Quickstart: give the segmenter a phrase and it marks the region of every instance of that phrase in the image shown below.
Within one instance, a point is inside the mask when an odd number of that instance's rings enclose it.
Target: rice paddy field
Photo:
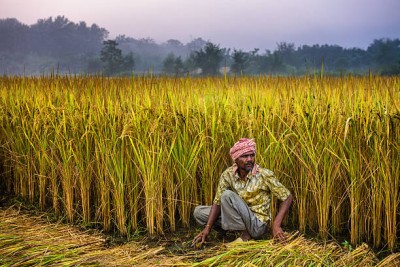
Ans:
[[[144,77],[116,78],[54,75],[47,77],[0,77],[0,132],[2,173],[0,184],[8,193],[22,197],[39,209],[53,214],[67,222],[119,236],[129,240],[140,234],[155,237],[194,227],[191,213],[197,204],[211,204],[220,173],[232,164],[228,149],[241,137],[253,137],[257,144],[256,163],[274,171],[279,180],[289,188],[294,197],[294,202],[285,222],[285,228],[313,235],[324,242],[328,240],[345,240],[354,249],[346,252],[340,246],[312,243],[301,235],[292,238],[288,250],[280,250],[271,240],[249,243],[230,249],[219,247],[196,262],[195,257],[171,265],[255,266],[390,266],[398,263],[400,227],[400,77],[361,76],[247,77],[192,78]],[[375,255],[369,256],[371,249],[392,252],[387,258],[378,260]],[[3,242],[9,237],[3,236],[0,240],[0,248],[12,249]],[[273,213],[278,205],[274,200]],[[342,265],[336,260],[344,260]]]

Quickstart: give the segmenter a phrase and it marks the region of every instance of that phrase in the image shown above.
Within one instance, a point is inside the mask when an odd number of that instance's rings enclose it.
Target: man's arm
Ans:
[[[280,204],[278,212],[275,218],[273,223],[272,228],[273,237],[281,241],[285,239],[281,225],[281,224],[287,213],[290,207],[293,200],[293,196],[290,194],[287,198],[286,200],[285,200]]]
[[[192,245],[196,245],[199,241],[200,243],[200,247],[205,241],[205,240],[209,233],[213,225],[217,219],[221,212],[221,208],[220,205],[213,204],[211,208],[210,213],[208,217],[208,221],[205,227],[202,232],[201,232],[193,239],[192,244]]]

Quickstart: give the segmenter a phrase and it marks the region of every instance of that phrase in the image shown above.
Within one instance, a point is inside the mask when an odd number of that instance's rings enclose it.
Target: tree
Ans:
[[[182,60],[181,56],[179,56],[175,59],[174,66],[175,74],[178,75],[184,72],[185,70],[184,64]]]
[[[178,49],[183,47],[183,44],[178,40],[174,39],[170,39],[166,41],[164,45],[170,48],[174,49]]]
[[[233,62],[231,66],[231,71],[235,74],[245,74],[245,72],[247,69],[249,65],[250,60],[249,62],[250,57],[248,53],[241,51],[243,50],[236,50],[235,48],[232,56]]]
[[[197,74],[198,67],[197,66],[195,62],[194,55],[194,53],[193,53],[188,57],[186,58],[183,64],[184,65],[184,69],[187,73],[188,74]]]
[[[27,25],[21,23],[13,17],[9,19],[0,19],[0,34],[1,38],[0,45],[0,52],[7,53],[20,53],[26,51],[28,39],[27,35],[29,28]]]
[[[370,55],[373,61],[378,68],[382,74],[398,74],[400,67],[400,40],[398,39],[390,40],[392,39],[380,39],[375,41],[368,47],[367,51]]]
[[[186,46],[190,52],[198,51],[203,48],[208,43],[201,38],[197,38],[186,44]]]
[[[165,59],[164,58],[163,65],[163,72],[167,74],[171,74],[175,72],[174,71],[175,67],[174,68],[175,62],[175,55],[173,53],[169,53]]]
[[[176,57],[173,53],[171,53],[167,55],[163,62],[163,72],[170,75],[172,74],[176,75],[180,75],[184,70],[184,65],[182,60],[180,56]]]
[[[134,67],[135,64],[133,55],[132,51],[125,56],[123,58],[122,71],[131,71]]]
[[[199,51],[195,51],[194,54],[194,60],[196,64],[199,68],[201,68],[203,76],[204,75],[211,75],[211,76],[219,74],[219,70],[220,64],[224,56],[224,50],[219,47],[219,45],[216,45],[210,42],[207,42],[204,48]]]
[[[85,22],[73,23],[63,16],[58,16],[54,19],[51,17],[47,19],[39,19],[36,24],[32,25],[30,31],[31,35],[30,37],[32,49],[37,53],[44,56],[51,56],[68,59],[72,57],[76,57],[82,54],[96,54],[101,50],[102,42],[108,33],[105,29],[100,28],[95,24],[88,28]]]
[[[118,44],[115,40],[108,40],[103,42],[104,45],[101,51],[101,56],[100,58],[104,65],[104,69],[106,74],[110,75],[119,73],[131,70],[134,66],[134,61],[132,53],[124,57],[121,50],[117,48]]]
[[[271,71],[274,73],[279,73],[284,72],[284,68],[285,68],[282,58],[282,56],[276,51],[275,50],[272,54]]]

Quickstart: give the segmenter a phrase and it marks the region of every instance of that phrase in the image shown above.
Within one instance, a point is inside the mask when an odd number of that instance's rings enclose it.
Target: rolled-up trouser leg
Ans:
[[[255,238],[259,238],[266,232],[267,226],[264,222],[260,221],[250,209],[243,199],[240,198],[239,195],[230,190],[225,190],[221,196],[221,224],[223,229],[236,231],[243,230],[247,230],[251,237]]]

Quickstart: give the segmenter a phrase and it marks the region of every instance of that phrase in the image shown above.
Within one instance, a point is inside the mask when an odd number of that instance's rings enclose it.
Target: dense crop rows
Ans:
[[[231,145],[241,137],[254,137],[257,144],[257,163],[274,171],[279,179],[294,193],[295,202],[286,222],[296,229],[317,231],[321,237],[347,235],[352,243],[367,241],[378,247],[385,245],[393,249],[398,245],[400,163],[400,78],[366,77],[313,77],[291,78],[266,77],[248,78],[175,78],[134,77],[130,78],[74,77],[0,78],[0,105],[2,157],[4,168],[2,183],[9,191],[25,197],[43,209],[49,208],[72,221],[101,226],[106,230],[115,230],[123,235],[130,235],[143,226],[151,234],[190,225],[191,212],[196,204],[212,202],[219,175],[231,162],[228,152]]]

